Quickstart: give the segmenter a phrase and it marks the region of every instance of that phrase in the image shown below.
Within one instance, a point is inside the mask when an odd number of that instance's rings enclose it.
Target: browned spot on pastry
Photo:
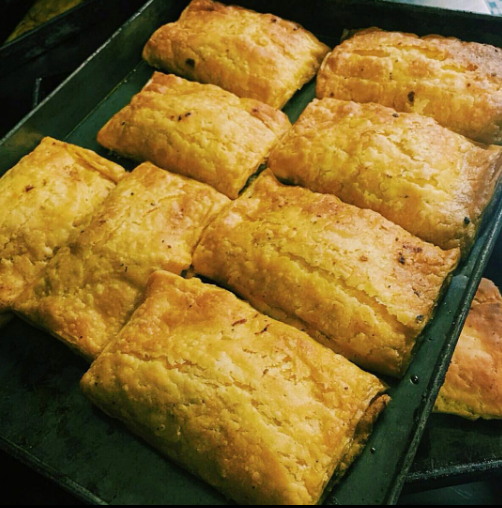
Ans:
[[[406,261],[403,255],[402,254],[401,252],[398,259],[399,263],[404,265],[406,262]]]
[[[25,192],[29,192],[35,188],[34,186],[30,185],[29,185],[25,187]]]
[[[233,327],[247,323],[247,319],[242,319],[232,324]]]
[[[411,91],[408,95],[408,100],[412,103],[416,102],[415,101],[415,97],[416,95],[414,91]]]

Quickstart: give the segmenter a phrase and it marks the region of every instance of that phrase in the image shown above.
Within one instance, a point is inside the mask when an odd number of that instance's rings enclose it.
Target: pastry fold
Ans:
[[[195,179],[210,185],[231,198],[236,198],[249,179],[265,161],[274,145],[292,126],[285,114],[257,101],[250,99],[241,99],[215,86],[190,82],[176,76],[156,73],[143,91],[134,97],[130,105],[113,117],[99,133],[98,140],[101,145],[124,156],[140,161],[149,161],[163,168]]]
[[[403,112],[413,112],[434,118],[443,126],[477,141],[492,144],[502,144],[502,50],[488,45],[463,42],[457,39],[433,35],[421,38],[412,34],[369,29],[357,33],[337,47],[326,58],[318,75],[317,96],[365,103],[372,102],[381,104]]]
[[[444,249],[459,248],[465,253],[469,251],[481,224],[483,212],[492,198],[502,170],[502,148],[497,146],[480,145],[441,126],[433,119],[416,114],[398,113],[392,109],[376,104],[363,104],[324,98],[311,103],[291,130],[276,147],[269,158],[268,166],[278,178],[298,184],[317,192],[334,194],[344,202],[376,211],[413,234]]]
[[[483,279],[477,294],[474,300],[450,367],[435,407],[436,412],[452,414],[471,420],[486,419],[502,419],[502,297],[498,289],[491,281]]]
[[[325,345],[366,369],[383,374],[402,376],[408,367],[417,338],[430,319],[446,282],[459,261],[459,249],[444,251],[413,236],[375,212],[344,204],[336,196],[317,194],[299,187],[282,186],[268,170],[232,205],[228,208],[208,227],[194,255],[194,271],[234,290],[262,312],[300,328]]]
[[[37,0],[29,11],[9,37],[6,42],[10,42],[30,31],[44,24],[54,18],[75,7],[83,2],[85,0]]]
[[[314,78],[330,48],[322,43],[312,34],[296,23],[290,22],[270,14],[262,14],[236,6],[229,6],[210,0],[193,0],[177,22],[161,27],[152,37],[144,49],[143,56],[150,65],[164,71],[174,73],[199,82],[215,84],[239,96],[258,100],[278,109],[282,108],[300,88]]]
[[[33,281],[55,254],[85,227],[94,211],[106,198],[125,172],[122,168],[88,150],[50,138],[45,138],[40,145],[0,179],[0,312],[10,307],[19,294]]]
[[[37,326],[47,330],[87,359],[94,359],[120,330],[131,316],[146,286],[149,276],[155,271],[161,269],[179,274],[190,267],[194,249],[205,227],[229,200],[210,187],[169,173],[146,162],[124,178],[96,214],[87,228],[70,246],[62,248],[33,286],[20,295],[13,308],[22,317]]]
[[[111,416],[121,419],[128,427],[170,458],[241,504],[316,504],[333,474],[337,480],[363,448],[374,422],[389,400],[384,393],[386,388],[380,381],[314,341],[304,333],[262,315],[227,291],[202,283],[196,279],[186,280],[165,272],[157,272],[151,277],[144,301],[118,337],[106,349],[82,380],[81,386],[85,396]]]

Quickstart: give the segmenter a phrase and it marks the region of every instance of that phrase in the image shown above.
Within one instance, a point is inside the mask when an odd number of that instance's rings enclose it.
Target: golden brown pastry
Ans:
[[[324,99],[310,104],[293,128],[274,149],[268,161],[269,168],[280,178],[318,192],[334,194],[344,202],[376,211],[413,234],[444,249],[460,247],[465,254],[471,246],[481,223],[482,215],[492,197],[502,169],[502,147],[475,144],[464,137],[438,125],[433,119],[414,114],[398,113],[394,110],[377,104],[362,104],[331,99]]]
[[[49,331],[87,359],[94,359],[130,318],[152,273],[160,268],[179,274],[190,267],[193,251],[205,227],[229,200],[210,187],[169,173],[146,163],[124,178],[93,218],[92,222],[71,246],[61,249],[34,285],[18,298],[13,309],[32,324]]]
[[[177,74],[199,82],[215,84],[241,97],[256,99],[280,110],[300,88],[314,78],[329,48],[298,24],[287,21],[270,14],[262,14],[236,6],[229,6],[210,0],[193,0],[176,23],[171,23],[159,29],[146,45],[143,55],[149,64],[159,69]]]
[[[210,185],[231,198],[237,197],[251,175],[255,173],[268,156],[273,146],[291,126],[287,115],[253,99],[241,99],[215,86],[193,83],[172,75],[156,73],[140,94],[135,96],[130,105],[113,117],[98,135],[98,142],[112,151],[139,161],[150,161],[165,169],[190,177]]]
[[[0,179],[0,311],[7,309],[24,288],[34,280],[60,248],[65,245],[87,224],[96,208],[103,202],[125,172],[122,168],[88,150],[46,137],[40,145]]]
[[[11,313],[0,313],[0,329],[1,329],[5,326],[12,320],[13,316]]]
[[[37,0],[7,40],[9,42],[40,26],[61,14],[75,7],[83,2],[85,0]]]
[[[338,46],[325,60],[318,77],[317,90],[318,99],[327,97],[364,103],[373,102],[404,112],[412,112],[432,117],[445,127],[478,141],[491,144],[502,142],[502,50],[492,46],[475,43],[466,43],[454,38],[446,38],[435,35],[420,38],[415,35],[369,29],[358,33]]]
[[[339,478],[362,449],[374,422],[388,402],[384,385],[376,378],[362,371],[348,361],[316,343],[304,333],[262,315],[227,291],[202,283],[196,279],[186,280],[165,272],[156,272],[151,278],[144,301],[128,324],[93,365],[80,383],[85,395],[112,417],[116,417],[170,458],[223,492],[228,497],[242,504],[316,504],[332,475]]]
[[[453,358],[450,368],[436,404],[435,411],[457,415],[472,420],[482,418],[487,420],[496,419],[502,419],[502,297],[498,289],[491,281],[483,279],[473,304]]]
[[[223,212],[207,229],[194,255],[194,267],[197,272],[234,290],[262,312],[304,330],[323,344],[364,368],[383,374],[402,376],[408,367],[417,338],[431,317],[444,285],[459,260],[459,250],[444,251],[413,236],[375,212],[344,204],[335,196],[316,194],[302,188],[282,186],[268,170],[230,207]]]

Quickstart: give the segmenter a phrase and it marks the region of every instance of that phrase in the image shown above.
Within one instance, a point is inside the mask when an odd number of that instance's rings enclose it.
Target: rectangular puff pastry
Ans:
[[[162,27],[155,33],[145,47],[143,55],[148,64],[161,70],[174,73],[199,82],[215,84],[241,97],[256,99],[278,109],[282,108],[300,88],[314,78],[330,48],[317,40],[315,36],[296,23],[290,22],[270,14],[262,14],[236,6],[229,6],[210,0],[193,0],[183,13],[179,21]]]
[[[109,345],[82,380],[81,386],[86,396],[112,417],[120,418],[130,428],[174,461],[203,479],[240,504],[276,505],[317,504],[333,473],[338,480],[362,449],[378,416],[389,400],[380,381],[314,341],[304,333],[262,315],[227,291],[203,283],[196,279],[186,280],[165,272],[156,272],[151,278],[144,301],[116,340]]]
[[[268,165],[275,175],[286,181],[304,186],[317,192],[334,194],[345,202],[376,211],[413,234],[444,249],[461,248],[464,253],[468,251],[480,226],[483,212],[493,196],[502,168],[502,147],[481,145],[438,125],[434,119],[415,114],[399,113],[394,110],[377,104],[363,104],[332,99],[312,102],[291,130],[276,147],[269,158]]]
[[[13,316],[12,314],[7,312],[8,313],[0,313],[0,329],[1,329],[5,326],[12,320]]]
[[[215,86],[190,82],[176,76],[155,73],[152,79],[142,91],[132,99],[132,103],[113,117],[99,133],[98,140],[101,145],[124,156],[140,161],[150,161],[163,168],[195,179],[210,185],[231,198],[236,198],[249,179],[265,161],[274,145],[291,126],[285,114],[257,101],[250,99],[242,99]]]
[[[473,303],[447,375],[435,407],[435,412],[454,414],[471,420],[486,419],[502,419],[502,297],[498,289],[491,281],[483,279]]]
[[[229,200],[210,187],[166,172],[146,162],[124,178],[96,214],[90,224],[71,246],[61,249],[33,286],[20,296],[14,306],[16,312],[36,326],[47,330],[87,359],[94,359],[120,330],[132,314],[152,272],[161,269],[180,274],[191,266],[193,251],[205,227]]]
[[[502,50],[488,45],[463,42],[457,39],[432,35],[421,38],[415,35],[397,32],[387,32],[376,29],[369,29],[357,33],[337,47],[326,57],[318,77],[317,88],[317,98],[333,97],[337,99],[379,103],[403,112],[412,112],[432,117],[445,127],[478,141],[490,144],[502,144]]]
[[[459,250],[444,251],[413,236],[375,212],[344,204],[336,196],[316,194],[302,188],[282,186],[268,170],[230,207],[223,212],[207,229],[194,255],[194,267],[197,272],[234,290],[262,312],[304,330],[323,344],[364,368],[383,374],[402,376],[408,367],[417,338],[431,317],[444,285],[459,260]]]
[[[88,150],[50,138],[45,138],[33,152],[24,158],[0,179],[0,312],[10,306],[24,288],[33,281],[59,249],[68,243],[88,222],[95,209],[103,202],[125,172],[122,168]]]

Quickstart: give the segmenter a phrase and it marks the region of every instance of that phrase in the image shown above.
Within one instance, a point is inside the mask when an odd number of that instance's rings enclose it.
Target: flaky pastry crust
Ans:
[[[54,255],[85,227],[96,209],[106,198],[124,173],[124,169],[88,150],[50,138],[45,138],[40,145],[0,179],[0,311],[10,307],[19,294],[37,277]]]
[[[215,84],[239,96],[258,100],[278,109],[282,108],[300,88],[314,78],[329,48],[297,23],[290,22],[270,14],[262,14],[236,6],[229,6],[210,0],[193,0],[176,23],[171,23],[159,29],[146,45],[143,55],[149,64],[161,70],[174,73],[199,82]]]
[[[483,279],[474,301],[458,344],[449,370],[435,407],[436,412],[452,414],[471,420],[486,419],[502,419],[502,297],[497,287],[489,280]]]
[[[215,86],[189,82],[176,76],[156,73],[140,94],[135,96],[130,105],[113,117],[99,133],[98,140],[101,145],[124,156],[140,161],[150,161],[163,168],[195,179],[210,185],[231,198],[236,198],[249,179],[265,161],[274,145],[292,127],[285,114],[257,101],[250,99],[242,99]]]
[[[343,100],[379,103],[399,111],[416,113],[432,117],[445,127],[478,141],[490,144],[502,144],[502,49],[487,45],[463,42],[457,39],[433,35],[420,38],[415,35],[397,32],[387,32],[376,29],[360,31],[337,47],[326,58],[318,75],[317,90],[318,98],[330,97]]]
[[[234,290],[262,312],[300,328],[327,346],[364,368],[383,374],[402,376],[409,365],[417,338],[430,319],[446,282],[459,261],[459,249],[444,251],[413,236],[375,212],[344,204],[336,196],[317,194],[298,187],[282,186],[268,170],[208,227],[194,255],[194,271]]]
[[[36,326],[46,329],[84,357],[91,360],[99,355],[108,342],[118,333],[131,316],[141,297],[150,275],[159,268],[179,274],[190,267],[194,249],[205,227],[228,202],[227,198],[206,185],[172,174],[146,163],[124,178],[93,218],[89,225],[73,244],[62,249],[40,276],[35,284],[22,294],[14,304],[14,310],[22,317]]]
[[[294,126],[273,151],[268,162],[269,168],[281,179],[304,186],[314,191],[334,194],[344,202],[376,211],[413,234],[444,249],[461,248],[464,254],[468,253],[481,224],[483,213],[492,198],[502,170],[502,148],[497,146],[480,145],[439,125],[434,119],[415,114],[399,113],[394,110],[374,103],[366,104],[328,99],[311,103]]]
[[[170,458],[241,504],[316,504],[333,473],[341,475],[362,448],[374,421],[389,400],[380,381],[314,341],[304,333],[262,315],[227,291],[202,283],[196,279],[186,280],[165,272],[157,272],[152,276],[144,301],[117,339],[110,344],[83,379],[81,385],[85,395],[112,417],[116,417]]]

